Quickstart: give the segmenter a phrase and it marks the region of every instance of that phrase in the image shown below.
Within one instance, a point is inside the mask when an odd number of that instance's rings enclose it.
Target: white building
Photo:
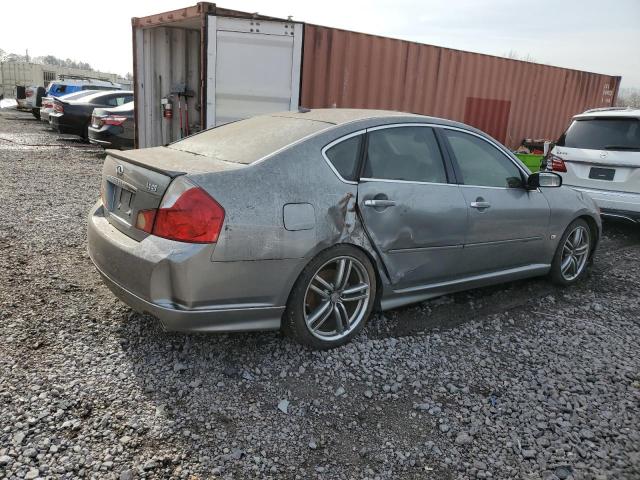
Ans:
[[[15,98],[16,94],[16,86],[28,86],[33,85],[46,87],[49,82],[58,78],[59,74],[85,76],[114,82],[118,82],[118,77],[116,74],[65,67],[55,65],[30,63],[26,62],[7,61],[5,62],[0,62],[0,95],[4,95],[5,98]]]

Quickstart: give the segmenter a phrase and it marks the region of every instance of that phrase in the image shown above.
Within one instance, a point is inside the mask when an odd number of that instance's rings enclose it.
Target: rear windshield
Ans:
[[[626,118],[614,117],[608,118],[603,118],[583,119],[574,121],[559,140],[557,145],[572,148],[577,148],[603,150],[640,150],[640,120],[632,118]]]
[[[169,145],[171,149],[198,154],[233,163],[249,164],[266,156],[307,136],[321,131],[333,126],[333,124],[317,121],[275,116],[260,116],[231,123],[207,130]]]

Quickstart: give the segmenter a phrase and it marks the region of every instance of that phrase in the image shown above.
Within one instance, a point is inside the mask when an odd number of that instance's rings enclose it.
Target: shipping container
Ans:
[[[186,116],[190,132],[259,114],[305,107],[372,108],[405,111],[457,120],[480,128],[508,146],[516,148],[524,138],[557,139],[572,116],[589,108],[614,106],[621,77],[598,74],[417,43],[220,8],[209,2],[191,7],[132,20],[134,52],[134,76],[136,103],[136,144],[141,147],[165,144],[185,136]],[[186,97],[172,93],[176,85],[185,87],[193,96]],[[165,114],[168,104],[172,109],[172,116]]]
[[[136,146],[143,147],[165,144],[201,129],[264,113],[296,109],[299,103],[299,94],[303,25],[297,22],[217,8],[214,4],[200,3],[192,7],[142,18],[133,18],[134,77],[136,109]],[[179,95],[179,91],[186,91],[187,96]]]

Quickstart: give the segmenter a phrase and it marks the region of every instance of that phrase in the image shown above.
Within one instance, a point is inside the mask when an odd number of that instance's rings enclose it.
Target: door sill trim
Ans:
[[[412,293],[420,291],[431,290],[472,282],[492,279],[510,275],[550,268],[550,264],[532,264],[524,266],[492,272],[474,275],[454,280],[406,288],[392,291],[396,294]]]

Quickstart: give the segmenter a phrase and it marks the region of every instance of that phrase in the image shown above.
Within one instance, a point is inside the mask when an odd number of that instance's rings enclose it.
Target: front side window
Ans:
[[[368,135],[367,156],[364,173],[364,177],[380,179],[426,182],[433,183],[446,183],[447,179],[444,165],[439,147],[433,129],[428,127],[395,127],[371,131]]]
[[[462,177],[459,181],[466,185],[511,188],[521,187],[523,184],[521,172],[509,158],[494,146],[477,136],[453,130],[444,129],[443,131],[448,141]]]
[[[326,150],[325,154],[331,163],[338,172],[342,178],[349,181],[353,181],[357,180],[358,159],[363,136],[357,135],[340,142]]]

